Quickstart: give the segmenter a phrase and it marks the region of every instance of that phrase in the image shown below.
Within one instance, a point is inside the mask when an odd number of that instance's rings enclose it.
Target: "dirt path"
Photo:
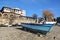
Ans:
[[[54,28],[49,34],[48,33],[46,37],[39,37],[35,34],[21,30],[15,28],[17,27],[0,27],[0,40],[54,40],[53,38],[55,35],[56,39],[55,40],[60,40],[60,27],[56,27],[58,26],[54,27]]]

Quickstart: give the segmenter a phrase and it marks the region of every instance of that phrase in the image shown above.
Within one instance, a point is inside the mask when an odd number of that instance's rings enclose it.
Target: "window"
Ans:
[[[13,8],[12,10],[11,8],[10,12],[14,12]]]
[[[19,11],[17,10],[15,10],[15,13],[19,13]]]

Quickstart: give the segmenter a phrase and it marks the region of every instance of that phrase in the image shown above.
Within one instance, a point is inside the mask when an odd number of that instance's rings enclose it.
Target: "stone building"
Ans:
[[[22,15],[22,16],[26,16],[26,11],[24,10],[22,10],[18,8],[12,8],[6,7],[2,7],[1,12],[11,12]]]
[[[20,25],[22,21],[23,22],[34,23],[35,23],[35,19],[31,17],[25,16],[24,14],[22,15],[19,13],[12,12],[11,10],[6,8],[5,10],[5,7],[1,9],[3,10],[0,11],[0,26],[1,24],[5,25],[18,24]],[[14,10],[15,10],[15,9],[14,8]]]

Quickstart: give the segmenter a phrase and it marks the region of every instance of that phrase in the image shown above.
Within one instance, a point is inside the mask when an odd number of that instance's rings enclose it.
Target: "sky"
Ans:
[[[0,9],[4,6],[10,7],[13,8],[18,8],[22,10],[26,10],[26,15],[28,16],[32,16],[33,14],[37,14],[39,16],[37,17],[42,17],[43,11],[45,10],[49,10],[56,16],[54,17],[59,17],[60,15],[60,0],[0,0]]]

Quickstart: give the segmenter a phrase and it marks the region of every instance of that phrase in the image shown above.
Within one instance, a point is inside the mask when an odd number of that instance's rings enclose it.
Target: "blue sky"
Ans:
[[[18,8],[26,10],[26,14],[27,16],[31,16],[35,13],[40,17],[42,17],[42,14],[44,10],[50,10],[53,14],[54,12],[55,17],[59,17],[60,15],[60,0],[0,0],[0,9],[4,6],[10,7],[13,8],[17,7],[15,8],[19,7]]]

